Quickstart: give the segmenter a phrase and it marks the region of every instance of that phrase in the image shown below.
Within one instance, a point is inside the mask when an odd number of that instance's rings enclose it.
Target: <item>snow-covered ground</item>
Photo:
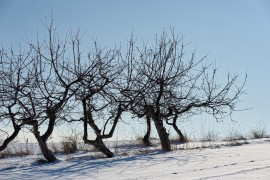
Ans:
[[[23,157],[16,157],[0,159],[0,180],[9,179],[58,179],[129,179],[193,179],[261,179],[270,180],[270,139],[263,139],[259,140],[248,140],[247,143],[237,146],[228,146],[228,142],[211,143],[206,144],[192,143],[173,146],[174,151],[166,153],[161,152],[158,147],[154,147],[147,149],[131,144],[123,145],[118,146],[116,150],[118,155],[113,158],[103,158],[99,155],[93,152],[79,152],[75,154],[69,155],[58,154],[56,155],[61,161],[49,164],[38,164],[36,160],[42,156],[34,155]],[[211,147],[204,148],[205,145]]]

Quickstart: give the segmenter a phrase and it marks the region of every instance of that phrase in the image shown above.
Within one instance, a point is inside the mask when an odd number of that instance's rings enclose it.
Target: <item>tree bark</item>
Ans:
[[[47,142],[46,144],[47,139],[44,139],[41,135],[40,137],[40,132],[38,130],[38,123],[37,121],[33,121],[36,122],[33,125],[33,133],[35,137],[36,138],[39,145],[41,151],[45,159],[49,162],[54,162],[58,160],[49,149],[47,146]]]
[[[176,123],[178,118],[178,114],[176,110],[176,113],[174,117],[173,118],[173,122],[171,123],[170,124],[168,120],[166,120],[166,122],[167,124],[173,126],[174,130],[175,130],[179,137],[180,142],[187,142],[187,138],[186,138],[178,127]]]
[[[54,162],[58,160],[49,149],[47,146],[46,141],[43,141],[41,137],[37,134],[35,134],[35,136],[37,140],[41,151],[45,159],[49,162]]]
[[[151,120],[150,116],[147,115],[146,119],[147,121],[146,120],[147,126],[147,131],[145,135],[142,140],[144,145],[147,146],[151,146],[151,143],[149,139],[150,138],[151,128]]]
[[[46,131],[41,137],[44,142],[46,142],[48,140],[52,133],[53,132],[56,120],[56,112],[53,111],[49,109],[47,111],[47,116],[49,119],[49,121],[48,126]]]
[[[109,158],[112,158],[114,155],[105,145],[103,142],[104,141],[100,138],[98,137],[93,141],[85,139],[84,140],[85,143],[88,144],[92,145],[98,150],[104,154]]]
[[[2,151],[7,147],[10,142],[16,138],[18,134],[21,129],[20,126],[15,126],[14,131],[12,134],[12,135],[5,139],[3,143],[0,147],[0,151]]]
[[[109,158],[113,157],[114,155],[105,145],[103,141],[100,133],[101,131],[96,125],[93,120],[92,115],[90,111],[87,111],[86,104],[86,100],[84,99],[82,100],[84,115],[84,119],[83,117],[84,125],[84,134],[83,139],[85,144],[89,144],[93,146],[98,150],[104,154]],[[88,124],[88,120],[89,120],[89,124],[93,129],[95,132],[97,136],[95,140],[88,140],[88,127],[87,129]],[[113,125],[116,126],[116,123]],[[119,116],[120,118],[120,115]],[[113,131],[112,132],[113,134]],[[112,134],[111,135],[112,137]]]
[[[161,143],[162,149],[164,151],[171,151],[171,147],[169,139],[169,135],[166,131],[166,129],[163,124],[163,121],[161,119],[155,118],[154,121],[155,126],[157,130]]]
[[[177,134],[178,134],[180,142],[186,142],[187,141],[185,137],[181,131],[177,126],[177,125],[173,123],[172,125]]]

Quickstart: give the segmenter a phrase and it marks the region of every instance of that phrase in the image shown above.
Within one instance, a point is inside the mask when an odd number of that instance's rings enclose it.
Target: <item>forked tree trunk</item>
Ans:
[[[144,145],[147,146],[151,146],[151,143],[149,139],[150,138],[151,128],[151,118],[149,117],[147,117],[147,122],[146,120],[147,126],[147,131],[145,135],[142,140]]]
[[[83,139],[85,144],[89,144],[92,145],[98,150],[104,154],[109,158],[113,157],[114,155],[105,145],[103,141],[104,138],[112,137],[114,130],[122,112],[122,110],[120,106],[119,107],[117,115],[110,133],[109,134],[102,137],[101,132],[101,131],[95,123],[92,116],[91,111],[87,111],[86,104],[86,99],[84,99],[82,100],[84,115],[84,119],[83,117],[84,125],[84,134]],[[95,132],[97,136],[95,140],[88,140],[88,128],[87,130],[88,124],[90,125]]]
[[[38,130],[38,122],[36,121],[32,121],[31,125],[33,126],[33,133],[35,137],[36,138],[40,148],[41,152],[46,160],[49,162],[54,162],[58,160],[49,149],[47,146],[47,142],[46,144],[47,139],[46,139],[41,136],[40,137],[40,132]]]
[[[166,131],[166,129],[163,124],[163,121],[157,118],[154,118],[154,123],[156,128],[161,142],[162,150],[165,151],[171,151],[171,147],[169,139],[169,135]]]

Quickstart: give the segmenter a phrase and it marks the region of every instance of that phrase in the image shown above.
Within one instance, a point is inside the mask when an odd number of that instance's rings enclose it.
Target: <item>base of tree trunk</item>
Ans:
[[[36,138],[38,142],[40,149],[45,159],[49,162],[54,162],[58,161],[58,160],[49,149],[47,146],[46,142],[43,141],[41,137],[37,137],[36,135]]]
[[[188,139],[184,136],[179,135],[179,140],[181,143],[185,143],[188,142]]]
[[[151,143],[149,139],[150,138],[151,128],[151,119],[149,114],[150,114],[148,111],[146,119],[147,130],[145,135],[143,139],[142,140],[143,144],[146,146],[151,146]]]
[[[155,124],[159,137],[159,138],[161,142],[162,150],[165,151],[171,151],[171,146],[169,138],[169,134],[166,132],[166,128],[163,125],[163,124],[162,120],[158,120],[160,119],[156,120],[155,118],[154,123]]]
[[[112,158],[114,155],[114,153],[109,150],[105,145],[103,142],[104,141],[100,138],[95,138],[97,139],[93,141],[87,140],[85,140],[85,143],[88,144],[92,145],[98,150],[107,156],[108,158]]]
[[[142,140],[143,144],[146,146],[151,146],[152,145],[149,139],[149,136],[145,135],[143,139]]]
[[[178,135],[179,137],[179,141],[182,143],[184,143],[188,141],[188,140],[183,134],[179,128],[178,128],[176,124],[174,124],[172,125],[174,129]]]

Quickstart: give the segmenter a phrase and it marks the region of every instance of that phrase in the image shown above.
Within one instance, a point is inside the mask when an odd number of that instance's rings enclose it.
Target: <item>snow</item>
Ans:
[[[58,154],[56,155],[60,160],[59,162],[43,164],[38,164],[37,160],[42,155],[33,155],[22,157],[12,157],[4,159],[0,159],[0,180],[11,179],[55,179],[59,180],[64,179],[139,179],[266,179],[270,179],[270,139],[267,138],[258,140],[249,140],[245,143],[239,146],[229,146],[224,142],[212,143],[206,148],[199,143],[175,145],[173,146],[176,150],[165,153],[159,150],[159,146],[146,149],[141,146],[123,145],[117,147],[118,155],[113,158],[105,158],[94,152],[89,152],[81,151],[71,155]]]

